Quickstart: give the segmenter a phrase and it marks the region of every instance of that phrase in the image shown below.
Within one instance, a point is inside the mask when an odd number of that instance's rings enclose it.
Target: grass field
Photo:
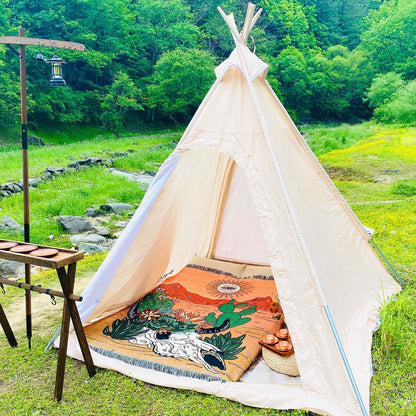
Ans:
[[[394,303],[386,304],[382,311],[383,325],[374,335],[372,352],[374,372],[371,388],[371,415],[416,415],[416,277],[416,129],[399,127],[394,128],[371,124],[356,126],[302,126],[301,130],[340,190],[362,222],[375,230],[374,239],[407,284]],[[34,335],[32,351],[27,349],[24,326],[24,301],[21,290],[7,287],[7,295],[0,294],[0,301],[10,319],[19,343],[17,349],[11,349],[0,330],[0,415],[141,415],[145,416],[197,415],[201,416],[224,415],[282,415],[294,416],[312,414],[300,411],[279,411],[249,408],[233,402],[201,394],[149,385],[114,372],[100,369],[96,377],[89,379],[81,363],[68,358],[63,401],[59,405],[52,401],[56,366],[57,351],[43,349],[59,325],[62,303],[52,307],[47,296],[33,294]],[[136,205],[140,203],[143,193],[135,184],[121,177],[110,175],[103,166],[70,173],[53,181],[45,182],[31,192],[31,217],[33,238],[38,243],[50,243],[49,234],[57,235],[53,243],[69,247],[69,239],[57,225],[56,216],[64,214],[82,215],[85,209],[111,199]],[[110,137],[92,138],[78,143],[66,138],[63,145],[56,139],[53,145],[43,148],[30,147],[31,176],[36,176],[48,166],[66,166],[69,161],[88,156],[107,156],[114,152],[133,150],[127,157],[116,159],[115,165],[122,169],[136,171],[148,169],[157,170],[159,164],[171,151],[179,134],[169,133],[115,139]],[[20,152],[16,147],[0,151],[0,183],[12,180],[20,180]],[[87,258],[80,263],[76,289],[79,294],[106,255],[98,254]],[[0,201],[0,215],[9,215],[22,223],[22,195],[14,195]],[[60,286],[53,272],[45,271],[37,279],[43,286],[56,287]]]

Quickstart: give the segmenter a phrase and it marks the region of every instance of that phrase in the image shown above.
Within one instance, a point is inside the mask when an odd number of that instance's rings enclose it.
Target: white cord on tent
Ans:
[[[271,142],[266,123],[264,118],[246,65],[241,52],[241,48],[248,47],[235,39],[236,49],[243,66],[243,76],[246,78],[249,88],[256,110],[268,149],[270,153],[272,163],[283,197],[303,255],[308,267],[312,281],[320,299],[321,303],[337,345],[339,351],[363,416],[367,416],[368,414],[357,385],[349,363],[327,304],[308,249],[302,234],[299,223],[297,221],[295,212],[290,200]],[[230,15],[225,20],[233,33],[232,28],[236,26],[229,19]],[[226,15],[218,8],[223,17]]]
[[[367,416],[368,414],[364,404],[353,374],[340,339],[333,319],[327,304],[308,249],[304,239],[292,205],[285,185],[284,180],[279,168],[270,139],[265,121],[263,116],[251,81],[248,76],[248,72],[246,67],[246,77],[256,110],[263,132],[271,157],[272,162],[279,184],[281,190],[291,219],[306,262],[307,263],[314,286],[321,300],[321,305],[325,313],[333,334],[342,359],[359,405],[361,409],[363,416]]]

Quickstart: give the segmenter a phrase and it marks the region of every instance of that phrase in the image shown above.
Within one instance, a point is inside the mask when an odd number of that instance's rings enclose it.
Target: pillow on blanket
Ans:
[[[258,341],[264,333],[275,333],[282,325],[282,317],[280,313],[270,312],[270,304],[277,299],[275,282],[270,280],[266,268],[250,269],[246,274],[244,265],[220,267],[222,262],[215,261],[212,265],[190,264],[174,276],[168,278],[153,291],[132,306],[92,324],[85,328],[88,341],[92,349],[102,354],[142,367],[156,369],[163,372],[208,380],[237,381],[261,351]]]

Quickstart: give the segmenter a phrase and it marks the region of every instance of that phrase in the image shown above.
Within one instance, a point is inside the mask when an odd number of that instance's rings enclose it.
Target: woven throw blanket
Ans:
[[[261,349],[257,341],[266,333],[275,333],[282,325],[282,315],[269,307],[277,300],[276,287],[273,280],[261,275],[254,275],[242,278],[222,270],[190,264],[175,275],[168,278],[150,293],[133,305],[86,327],[85,331],[90,347],[97,352],[130,364],[171,374],[207,380],[236,381],[258,356]]]

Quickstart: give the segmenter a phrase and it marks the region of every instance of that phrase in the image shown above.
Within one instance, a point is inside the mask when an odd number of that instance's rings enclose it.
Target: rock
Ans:
[[[97,217],[104,214],[103,213],[103,212],[99,210],[91,208],[87,208],[85,211],[84,215],[87,217]]]
[[[20,263],[8,260],[4,260],[4,261],[0,263],[0,276],[6,278],[17,279],[24,275],[25,273],[25,265],[22,263]]]
[[[90,222],[83,218],[79,216],[64,215],[59,217],[58,216],[58,221],[62,226],[65,230],[72,234],[78,234],[90,230],[92,226],[91,226]]]
[[[3,216],[1,221],[0,224],[0,230],[3,231],[23,234],[24,232],[24,227],[17,222],[13,219],[7,216]]]
[[[128,221],[115,221],[114,225],[119,228],[126,228],[128,224]]]
[[[28,144],[38,146],[45,146],[45,142],[39,137],[31,135],[29,135],[27,136],[28,142]]]
[[[102,236],[97,234],[75,234],[70,237],[70,240],[73,246],[77,247],[82,243],[100,244],[104,242],[106,238]]]
[[[45,170],[45,174],[51,174],[52,176],[56,176],[61,175],[65,173],[65,168],[63,167],[49,167]]]
[[[68,163],[68,168],[71,168],[78,169],[80,165],[78,161],[76,161]]]
[[[34,187],[36,188],[41,181],[41,179],[39,178],[33,178],[29,179],[29,186]]]
[[[399,169],[387,169],[383,171],[383,173],[390,174],[400,174],[401,172],[401,170]]]
[[[152,176],[152,177],[156,176],[156,172],[151,170],[145,170],[144,173],[146,175]]]
[[[96,225],[98,226],[93,226],[92,228],[94,232],[101,236],[108,237],[112,234],[111,233],[109,229],[103,226]]]
[[[123,232],[123,230],[119,231],[115,233],[113,233],[113,235],[115,238],[119,238],[120,236]]]
[[[46,180],[52,180],[55,175],[51,174],[53,173],[49,171],[44,171],[41,177]]]
[[[124,212],[133,210],[135,208],[131,205],[126,203],[111,203],[107,204],[104,204],[100,206],[100,210],[107,213],[109,212],[113,212],[117,214],[120,214]]]
[[[20,183],[12,182],[7,182],[9,183],[2,184],[0,188],[1,190],[9,192],[10,194],[13,193],[17,193],[22,191],[22,185],[18,184]]]
[[[95,164],[99,164],[103,162],[103,159],[98,157],[89,157],[78,161],[79,165],[84,166],[90,166]]]
[[[108,250],[108,248],[100,245],[89,243],[81,242],[78,248],[79,250],[89,254],[93,253],[97,253]]]

